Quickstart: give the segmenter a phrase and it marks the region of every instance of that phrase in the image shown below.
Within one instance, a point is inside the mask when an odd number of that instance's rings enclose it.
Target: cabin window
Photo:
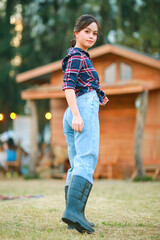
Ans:
[[[127,80],[131,80],[132,78],[132,67],[129,65],[122,62],[120,64],[120,80],[124,81]]]
[[[104,78],[106,83],[115,83],[116,81],[116,63],[111,64],[109,67],[108,67],[105,69],[104,74]]]

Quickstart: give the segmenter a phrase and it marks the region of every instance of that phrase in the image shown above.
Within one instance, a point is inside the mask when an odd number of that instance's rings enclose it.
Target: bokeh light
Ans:
[[[13,112],[10,114],[10,118],[13,120],[17,117],[16,113]]]
[[[3,121],[4,119],[4,114],[0,113],[0,121]]]
[[[49,120],[52,118],[52,114],[49,112],[48,111],[45,115],[45,117],[48,121]]]

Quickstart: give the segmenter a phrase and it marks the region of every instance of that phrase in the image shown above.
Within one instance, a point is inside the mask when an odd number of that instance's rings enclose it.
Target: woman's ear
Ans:
[[[78,32],[74,32],[75,39],[76,38],[78,37]]]

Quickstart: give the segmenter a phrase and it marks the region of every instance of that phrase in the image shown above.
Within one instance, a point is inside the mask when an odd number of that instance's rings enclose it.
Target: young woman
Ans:
[[[100,88],[98,75],[93,65],[87,50],[95,44],[100,27],[96,19],[91,15],[86,14],[77,19],[74,29],[74,37],[71,43],[71,47],[68,51],[68,53],[62,62],[62,67],[64,74],[63,83],[63,90],[65,90],[65,94],[68,105],[63,118],[63,126],[68,148],[68,152],[71,168],[68,170],[65,189],[66,209],[61,220],[68,224],[69,228],[76,228],[77,231],[90,233],[94,232],[94,224],[87,221],[84,215],[85,206],[93,183],[93,174],[97,165],[99,150],[99,118],[98,114],[99,110],[99,103],[104,106],[107,103],[108,99],[105,94]]]

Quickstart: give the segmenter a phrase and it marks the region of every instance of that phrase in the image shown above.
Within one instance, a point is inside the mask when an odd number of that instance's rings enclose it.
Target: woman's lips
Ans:
[[[94,42],[90,40],[86,40],[90,43],[92,43]]]

